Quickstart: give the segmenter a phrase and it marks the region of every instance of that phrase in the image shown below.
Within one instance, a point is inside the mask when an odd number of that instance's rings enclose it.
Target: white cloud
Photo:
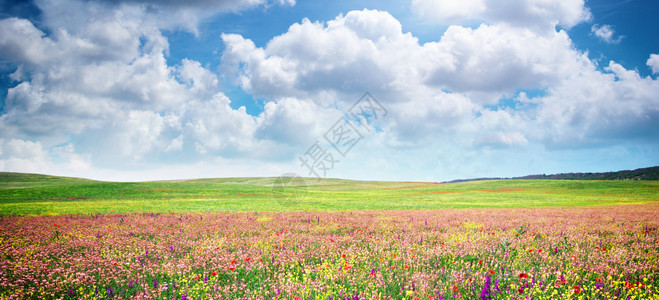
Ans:
[[[89,171],[91,167],[88,157],[75,153],[74,146],[71,144],[55,147],[51,152],[44,148],[41,142],[18,139],[4,139],[0,138],[0,171],[21,172],[37,173],[46,174],[65,174],[71,172],[78,172]]]
[[[256,47],[251,41],[239,35],[225,35],[223,39],[227,46],[223,58],[227,64],[227,76],[236,78],[244,88],[257,95],[269,97],[295,97],[306,94],[309,99],[318,91],[336,91],[338,101],[349,101],[355,88],[372,91],[389,107],[392,115],[388,129],[396,134],[391,145],[406,145],[444,136],[446,132],[461,131],[463,141],[474,146],[499,145],[515,147],[539,142],[554,147],[580,147],[616,138],[620,133],[654,124],[657,118],[654,112],[657,81],[650,78],[640,78],[635,71],[626,70],[613,61],[603,74],[588,57],[575,49],[567,33],[562,30],[542,33],[505,24],[482,25],[474,29],[458,26],[450,26],[440,40],[421,45],[412,35],[403,33],[397,20],[385,12],[364,10],[350,12],[324,24],[306,20],[291,26],[287,32],[274,38],[263,48]],[[519,89],[537,89],[547,91],[545,96],[529,99],[523,93],[516,100],[526,102],[518,109],[512,108],[504,114],[492,114],[485,104],[497,104],[502,97],[513,97]],[[635,134],[648,138],[652,131],[644,131]],[[631,90],[630,86],[638,86],[639,90]]]
[[[255,133],[256,138],[274,141],[289,145],[299,146],[303,147],[313,143],[313,139],[317,138],[323,134],[323,125],[330,127],[332,121],[326,117],[331,116],[338,117],[340,112],[330,108],[324,108],[317,105],[312,101],[293,98],[284,98],[274,102],[269,102],[265,105],[263,113],[259,117],[259,127]]]
[[[515,0],[511,1],[479,0],[458,1],[454,0],[443,1],[437,0],[412,0],[412,10],[422,17],[432,22],[444,24],[466,23],[470,21],[484,21],[491,24],[496,23],[506,23],[512,26],[526,28],[545,33],[551,33],[557,25],[568,28],[590,19],[591,15],[583,0],[566,0],[562,1],[544,0]]]
[[[221,89],[219,77],[200,62],[189,59],[176,62],[167,61],[168,42],[160,30],[179,25],[159,24],[146,1],[111,3],[66,1],[83,12],[73,12],[67,23],[56,13],[65,10],[56,2],[40,1],[40,7],[51,7],[39,29],[25,19],[0,20],[0,55],[18,68],[12,76],[18,84],[8,91],[4,114],[0,116],[0,170],[56,172],[112,177],[116,169],[128,179],[144,176],[154,180],[164,173],[162,165],[176,160],[172,168],[182,177],[260,175],[276,175],[283,172],[316,140],[368,89],[389,111],[388,119],[382,121],[380,131],[367,135],[342,162],[336,176],[369,176],[360,163],[387,171],[379,179],[431,178],[447,170],[455,173],[441,175],[444,180],[472,172],[494,172],[489,160],[498,166],[532,164],[532,158],[517,161],[510,150],[528,154],[571,148],[605,146],[631,136],[646,145],[657,139],[659,82],[611,61],[603,72],[584,54],[575,49],[567,33],[552,25],[568,27],[588,18],[582,2],[519,1],[518,18],[503,22],[503,12],[494,9],[490,1],[482,1],[485,8],[464,7],[451,14],[458,19],[484,18],[493,22],[476,27],[450,26],[438,41],[422,44],[410,33],[404,33],[398,20],[387,12],[372,10],[352,11],[324,23],[304,20],[259,48],[249,38],[236,34],[222,34],[225,45],[220,71],[250,93],[267,99],[262,113],[253,117],[242,107],[236,109]],[[176,3],[157,4],[156,11],[199,9],[211,4],[201,1],[183,7]],[[498,109],[490,107],[511,96],[516,106]],[[659,69],[659,59],[653,53],[647,63],[656,74]],[[541,89],[542,95],[530,98],[518,90]],[[148,171],[127,171],[138,167]]]
[[[646,63],[651,69],[653,74],[655,74],[659,73],[659,54],[651,54]]]
[[[205,68],[198,62],[187,59],[183,59],[180,68],[178,69],[179,79],[186,84],[190,92],[198,98],[203,99],[211,98],[213,94],[218,91],[219,81],[216,75]]]
[[[74,144],[69,143],[65,145],[54,147],[50,152],[50,160],[62,164],[60,172],[71,172],[75,173],[80,172],[87,172],[93,170],[93,166],[90,159],[90,155],[83,155],[76,153]],[[49,171],[57,174],[58,170],[54,168]]]
[[[512,146],[527,145],[528,141],[523,133],[517,132],[495,132],[486,134],[476,140],[476,144],[490,146]]]
[[[53,41],[47,38],[43,38],[45,34],[35,27],[30,21],[16,18],[8,18],[0,20],[0,29],[3,33],[0,37],[0,47],[3,57],[14,62],[25,63],[31,65],[38,64],[48,60],[53,53],[50,51],[53,45]]]
[[[326,24],[313,23],[306,19],[291,26],[287,32],[272,39],[265,48],[257,48],[252,41],[235,34],[225,34],[222,38],[227,47],[222,56],[226,75],[237,78],[237,83],[255,95],[267,97],[290,96],[301,97],[326,90],[339,90],[360,93],[365,89],[373,91],[387,89],[388,85],[395,84],[396,77],[407,75],[400,67],[413,62],[408,55],[411,48],[419,48],[417,40],[410,34],[402,34],[400,23],[387,12],[363,10],[350,12],[345,16],[340,16]]]
[[[472,20],[478,18],[483,15],[487,8],[485,0],[469,0],[465,1],[455,0],[438,1],[422,0],[412,0],[412,7],[415,12],[421,16],[431,21],[446,24],[453,24],[456,22],[461,22],[467,20]]]
[[[263,48],[255,47],[253,42],[239,35],[225,33],[223,40],[227,47],[222,56],[225,74],[245,89],[258,96],[265,97],[299,96],[326,90],[353,92],[366,90],[401,93],[417,87],[415,82],[421,81],[437,88],[469,94],[475,101],[482,103],[493,103],[503,96],[511,96],[518,89],[544,88],[575,72],[590,62],[588,58],[572,48],[572,42],[565,31],[541,34],[522,28],[511,27],[504,24],[486,25],[473,29],[457,26],[450,26],[440,40],[420,45],[415,37],[401,31],[400,23],[386,12],[364,10],[350,12],[345,16],[340,16],[325,25],[304,20],[300,23],[292,25],[287,32],[274,38]]]
[[[396,103],[386,104],[392,116],[388,124],[387,129],[395,133],[390,137],[398,143],[414,146],[433,140],[440,139],[447,136],[451,136],[456,132],[464,132],[465,126],[475,118],[479,108],[471,99],[460,94],[426,90],[409,95],[415,100]]]
[[[575,72],[587,63],[587,59],[571,48],[571,41],[563,30],[552,34],[541,35],[529,30],[509,27],[505,25],[482,25],[476,29],[472,29],[459,26],[450,26],[438,42],[428,43],[423,46],[429,50],[425,54],[438,64],[430,64],[425,67],[428,73],[424,79],[430,84],[451,90],[471,94],[476,101],[488,103],[497,100],[504,95],[510,96],[518,89],[543,88],[555,83],[567,75]]]
[[[607,43],[612,44],[618,43],[622,40],[623,36],[619,36],[615,38],[614,39],[615,31],[612,26],[608,25],[603,25],[595,24],[591,26],[591,33],[592,33],[597,37],[603,41]]]
[[[218,94],[209,101],[194,101],[190,102],[183,116],[184,119],[183,124],[187,133],[194,142],[196,151],[202,154],[210,153],[219,154],[224,151],[249,153],[255,146],[252,142],[252,137],[257,126],[255,118],[247,114],[244,107],[235,110],[230,107],[230,100],[222,94]]]
[[[194,60],[184,59],[179,65],[167,66],[168,40],[160,33],[160,27],[147,7],[131,3],[117,4],[71,1],[61,2],[41,1],[37,3],[44,11],[42,26],[49,29],[47,34],[27,20],[12,18],[0,21],[0,55],[15,65],[17,70],[11,77],[20,82],[8,91],[3,114],[0,118],[1,137],[43,141],[39,144],[52,158],[57,158],[58,145],[70,143],[72,135],[76,137],[75,150],[91,155],[83,157],[92,163],[119,167],[136,164],[162,153],[192,150],[195,144],[200,152],[217,154],[223,151],[248,151],[253,148],[252,135],[256,128],[257,118],[248,115],[244,109],[234,110],[228,105],[229,101],[219,90],[219,78]],[[74,9],[63,18],[57,13],[68,9]]]
[[[295,0],[223,0],[219,1],[207,0],[183,1],[165,0],[167,1],[149,0],[88,1],[70,0],[37,0],[36,4],[41,10],[46,23],[53,28],[62,28],[77,35],[76,30],[86,30],[85,25],[89,24],[91,20],[109,17],[118,17],[139,18],[141,22],[140,26],[146,26],[163,29],[183,29],[198,35],[198,26],[201,21],[215,15],[227,13],[237,13],[258,7],[269,7],[275,5],[295,6]],[[108,10],[118,13],[118,15],[107,14]]]
[[[541,139],[553,147],[579,147],[583,145],[600,145],[627,139],[653,140],[659,137],[655,129],[659,126],[659,82],[649,77],[642,78],[636,70],[628,70],[611,60],[605,72],[598,71],[593,66],[576,73],[550,88],[547,96],[538,98],[540,109],[533,125],[538,129],[544,128]]]
[[[49,159],[47,153],[39,142],[35,142],[16,139],[0,139],[0,170],[38,173],[42,173],[49,167]]]

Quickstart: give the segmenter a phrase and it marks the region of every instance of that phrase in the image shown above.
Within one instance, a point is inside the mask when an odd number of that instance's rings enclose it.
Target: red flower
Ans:
[[[483,264],[482,260],[478,260],[478,264]]]
[[[458,286],[457,285],[453,285],[452,287],[452,291],[454,292],[458,292]]]
[[[580,293],[581,291],[580,287],[578,286],[574,286],[573,288],[573,292],[576,294]]]
[[[396,268],[395,266],[390,266],[390,270],[391,268],[392,270]]]
[[[234,266],[232,266],[228,268],[230,269],[228,270],[234,271],[236,268]]]
[[[238,263],[237,262],[236,260],[232,260],[231,263],[232,264],[234,265]]]
[[[246,257],[244,260],[247,262],[248,262],[252,259],[250,257]]]
[[[210,276],[217,276],[217,274],[215,271],[211,273]]]
[[[405,264],[404,269],[409,269],[409,267],[410,266],[406,265]]]
[[[333,244],[335,242],[334,239],[330,238],[330,240]]]
[[[296,296],[292,299],[297,300],[301,300],[301,298]]]
[[[262,264],[263,260],[262,258],[261,258],[259,258],[259,262],[261,262]]]
[[[523,294],[524,292],[523,286],[522,288],[521,286],[518,290],[518,291],[519,294]]]
[[[494,276],[495,272],[494,270],[490,270],[489,272],[492,276],[493,274]]]
[[[528,278],[528,274],[524,273],[520,273],[519,276],[520,279],[527,278]]]
[[[342,254],[342,258],[346,258],[346,254]]]

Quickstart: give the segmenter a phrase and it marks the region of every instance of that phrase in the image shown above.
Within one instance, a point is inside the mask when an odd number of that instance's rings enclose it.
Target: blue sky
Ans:
[[[40,0],[0,2],[0,171],[32,172],[110,180],[139,180],[243,176],[275,176],[292,171],[307,177],[322,169],[321,176],[360,179],[440,181],[462,178],[584,171],[607,171],[659,165],[659,81],[659,41],[653,16],[659,15],[659,5],[651,1],[561,1],[519,0],[503,3],[491,0],[332,1],[258,0],[232,1],[169,1],[131,0],[106,2],[67,0]],[[346,155],[335,152],[331,141],[323,138],[367,90],[389,112],[374,122],[376,130],[368,131],[365,124],[354,124],[361,137]],[[315,144],[335,159],[317,163],[312,170],[301,164]]]

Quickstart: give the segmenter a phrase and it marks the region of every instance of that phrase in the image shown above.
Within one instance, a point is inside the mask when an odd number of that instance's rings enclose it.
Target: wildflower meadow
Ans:
[[[389,299],[659,299],[659,220],[657,204],[592,207],[408,210],[393,211],[291,212],[159,213],[101,214],[45,216],[0,216],[0,299]]]

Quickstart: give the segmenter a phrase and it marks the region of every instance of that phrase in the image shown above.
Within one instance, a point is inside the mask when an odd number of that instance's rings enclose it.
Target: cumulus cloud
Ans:
[[[306,19],[291,26],[287,32],[272,39],[265,48],[257,48],[252,41],[236,34],[226,34],[222,36],[226,49],[223,53],[222,58],[226,72],[236,78],[238,84],[255,95],[268,97],[285,96],[302,96],[312,92],[340,89],[345,91],[382,90],[398,76],[390,66],[396,67],[405,62],[408,47],[419,47],[417,40],[410,34],[402,34],[400,23],[387,12],[364,10],[350,12],[324,24],[317,22],[313,23]]]
[[[49,161],[48,155],[39,142],[35,142],[18,139],[0,139],[0,169],[8,171],[39,172],[47,168]]]
[[[244,10],[277,5],[295,6],[295,0],[240,0],[232,1],[226,0],[218,1],[206,0],[182,1],[168,0],[164,1],[154,0],[131,0],[97,1],[62,0],[58,1],[46,0],[36,0],[36,4],[43,13],[46,23],[55,28],[64,28],[68,31],[81,30],[87,30],[84,25],[94,18],[104,17],[104,12],[111,11],[117,12],[123,17],[139,17],[143,24],[163,29],[183,29],[198,35],[198,26],[201,21],[214,15],[226,13],[238,13]],[[68,18],[58,17],[64,15]]]
[[[106,21],[98,20],[86,27],[91,31],[76,36],[62,29],[49,36],[35,27],[27,20],[12,18],[0,21],[0,31],[3,37],[0,43],[0,51],[6,59],[17,65],[17,70],[21,75],[12,76],[22,82],[8,90],[5,108],[6,114],[0,116],[0,126],[10,131],[22,131],[27,134],[55,134],[78,133],[85,129],[102,127],[104,122],[123,117],[125,110],[138,109],[171,110],[187,100],[186,87],[178,82],[173,75],[176,70],[167,66],[164,54],[167,44],[160,33],[147,28],[143,31],[127,34],[131,38],[114,38],[110,41],[95,41],[88,36],[94,34],[93,28],[103,31],[108,30]],[[120,24],[119,35],[125,30],[138,27],[134,19],[108,21],[112,24]],[[16,34],[17,27],[22,31]]]
[[[182,151],[190,148],[199,153],[221,153],[254,149],[251,138],[257,127],[257,118],[247,114],[244,108],[235,110],[230,107],[228,98],[219,91],[219,77],[194,60],[184,59],[177,65],[169,66],[167,60],[168,42],[161,32],[161,27],[144,3],[111,3],[68,1],[53,2],[44,0],[37,3],[43,10],[43,20],[38,29],[30,20],[15,18],[0,19],[0,55],[15,66],[16,70],[10,77],[18,83],[8,90],[3,113],[0,117],[0,127],[5,138],[13,138],[37,145],[48,155],[42,155],[40,162],[65,157],[76,162],[77,169],[84,169],[86,163],[106,164],[118,166],[135,164],[155,154]],[[13,169],[18,165],[11,151],[4,151],[3,169]],[[71,135],[76,137],[76,148],[61,149],[59,145],[70,143]],[[64,19],[57,14],[67,9],[72,11]],[[75,155],[75,150],[94,155]],[[186,9],[181,4],[175,9]],[[210,3],[197,3],[202,6]]]
[[[659,73],[659,54],[651,54],[646,63],[651,69],[653,74],[655,74]]]
[[[422,17],[432,22],[444,24],[466,23],[470,21],[484,21],[488,23],[506,23],[513,26],[526,28],[544,32],[552,32],[557,25],[566,28],[570,28],[577,24],[590,19],[591,15],[583,0],[552,1],[548,0],[517,0],[511,1],[477,0],[460,1],[454,0],[441,1],[435,0],[412,0],[412,10]]]
[[[536,123],[544,129],[543,138],[547,144],[554,147],[577,147],[581,145],[599,145],[628,138],[637,138],[643,140],[651,140],[659,137],[655,129],[659,124],[659,99],[655,96],[659,94],[659,81],[648,77],[642,78],[636,70],[628,70],[612,60],[602,73],[592,67],[563,80],[560,84],[551,87],[547,96],[538,98],[541,104]]]
[[[327,90],[353,91],[357,89],[375,91],[398,92],[417,87],[412,83],[419,80],[442,89],[469,94],[476,101],[483,103],[494,103],[503,95],[511,96],[518,89],[545,88],[589,63],[588,58],[572,48],[570,39],[565,31],[555,31],[551,34],[539,34],[528,29],[512,27],[504,24],[482,25],[475,29],[458,26],[450,26],[439,41],[421,45],[411,34],[402,32],[400,23],[387,12],[364,10],[350,12],[324,24],[304,20],[291,26],[287,32],[274,38],[263,48],[256,47],[252,41],[235,34],[224,34],[223,39],[227,47],[222,56],[226,73],[246,90],[263,97],[298,96],[309,92]]]
[[[615,31],[611,25],[603,25],[595,24],[591,26],[591,33],[603,41],[607,43],[612,44],[618,43],[622,40],[623,36],[619,36],[615,38],[614,39]]]
[[[630,136],[646,142],[657,139],[659,89],[657,79],[643,77],[613,61],[602,71],[582,52],[575,49],[567,33],[554,26],[570,27],[589,18],[582,1],[518,1],[514,13],[501,11],[488,0],[468,1],[465,7],[453,9],[450,1],[443,3],[444,19],[483,19],[489,22],[476,27],[450,26],[439,40],[422,44],[410,33],[403,32],[400,22],[387,12],[372,10],[351,11],[326,22],[303,20],[259,47],[247,37],[233,33],[223,33],[224,50],[219,71],[250,94],[266,99],[262,113],[250,116],[244,107],[236,108],[222,91],[219,76],[196,60],[168,61],[168,42],[160,30],[184,24],[161,24],[162,11],[209,8],[231,11],[230,3],[198,1],[184,5],[177,2],[121,1],[113,3],[39,0],[45,15],[40,26],[21,18],[0,19],[0,56],[17,67],[11,77],[17,84],[8,90],[4,111],[0,118],[0,170],[35,171],[60,169],[83,173],[103,168],[107,170],[144,166],[163,157],[190,163],[175,169],[192,174],[195,168],[213,171],[199,166],[200,160],[229,165],[227,158],[262,171],[281,170],[281,162],[291,162],[317,139],[366,91],[370,91],[390,112],[378,131],[369,134],[344,162],[347,167],[363,162],[376,167],[381,161],[373,157],[379,154],[391,160],[380,167],[391,171],[408,167],[421,171],[431,162],[439,169],[458,171],[484,169],[482,157],[494,159],[505,149],[519,149],[531,153],[539,148],[564,149],[604,145]],[[659,71],[659,60],[654,53],[646,62],[655,74]],[[61,2],[77,9],[66,21],[57,15],[66,9]],[[519,90],[538,89],[543,94],[530,98]],[[505,97],[516,103],[512,106],[496,108]],[[414,1],[416,9],[435,2]],[[245,1],[243,5],[269,5],[259,1]],[[229,169],[249,176],[236,165]]]
[[[603,73],[584,53],[575,49],[567,33],[562,30],[541,33],[503,23],[490,25],[484,24],[474,29],[460,26],[450,26],[438,41],[421,44],[410,33],[403,33],[397,20],[385,12],[365,10],[350,12],[326,23],[304,21],[291,26],[287,32],[274,38],[263,48],[256,47],[252,41],[236,34],[222,36],[227,47],[223,55],[227,77],[235,79],[244,88],[254,94],[267,97],[293,97],[331,90],[348,99],[353,87],[375,91],[391,109],[392,117],[389,129],[396,134],[393,138],[399,146],[411,141],[420,142],[440,136],[447,132],[460,132],[476,146],[499,145],[516,147],[538,141],[552,147],[579,147],[643,127],[652,126],[657,119],[654,112],[657,81],[650,78],[640,78],[637,72],[624,69],[613,61]],[[521,89],[536,89],[547,91],[545,96],[528,99],[524,93],[519,95],[520,108],[495,114],[486,105],[497,104],[503,98],[512,97]],[[652,135],[650,130],[635,134],[647,138]],[[630,90],[630,86],[643,87],[636,91]]]
[[[543,88],[555,83],[567,75],[575,72],[589,61],[571,47],[571,41],[564,31],[554,32],[553,34],[541,35],[529,30],[500,25],[482,25],[475,29],[451,25],[438,42],[428,43],[423,46],[427,49],[425,54],[438,64],[426,66],[428,72],[424,79],[430,84],[454,91],[465,92],[473,96],[475,100],[483,102],[495,102],[503,95],[511,96],[518,89]]]

